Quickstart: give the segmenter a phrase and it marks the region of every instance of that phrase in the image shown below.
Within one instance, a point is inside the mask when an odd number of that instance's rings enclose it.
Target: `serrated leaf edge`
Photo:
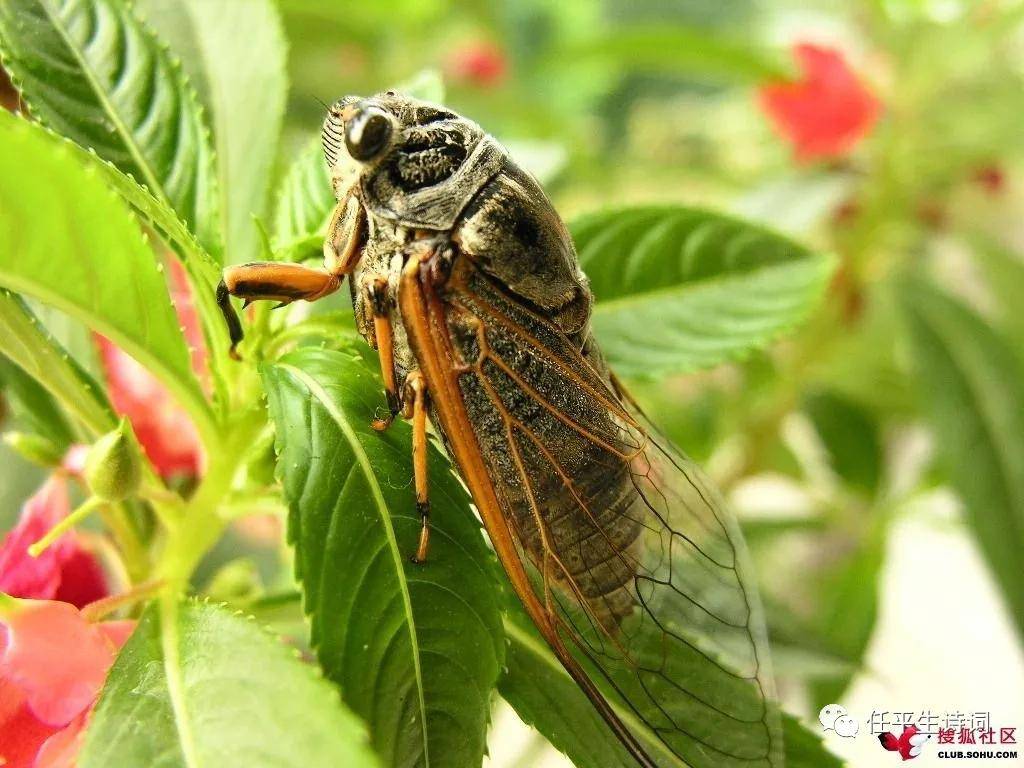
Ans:
[[[816,279],[820,286],[812,300],[806,303],[805,307],[788,322],[779,325],[770,333],[764,336],[756,343],[729,350],[714,362],[702,365],[662,365],[650,369],[638,370],[633,366],[616,363],[613,358],[608,362],[618,371],[637,381],[653,381],[670,374],[685,374],[714,368],[723,364],[741,362],[750,358],[755,352],[773,344],[791,333],[809,319],[815,313],[825,300],[827,283],[839,264],[839,258],[833,254],[818,254],[822,269]],[[728,278],[719,278],[714,281],[704,281],[693,286],[695,291],[712,287],[727,287],[730,282],[749,278],[760,270],[767,270],[776,265],[767,265],[756,270],[732,275]],[[602,305],[598,300],[594,308],[595,315],[599,313]],[[680,289],[673,288],[665,290],[671,291]]]
[[[82,60],[76,47],[68,41],[63,29],[53,20],[49,9],[43,7],[53,27],[73,52],[90,84],[114,122],[132,157],[149,180],[139,183],[134,177],[98,155],[93,147],[82,145],[52,129],[34,106],[32,98],[27,94],[20,79],[9,66],[10,56],[0,35],[0,61],[19,97],[27,115],[48,132],[65,140],[96,156],[100,160],[130,179],[168,209],[174,211],[173,207],[158,182],[153,176],[149,164],[144,162],[134,139],[112,108],[89,69]],[[208,152],[206,170],[210,182],[215,188],[209,198],[212,202],[208,215],[220,225],[221,213],[217,204],[219,200],[218,179],[216,172],[216,154],[205,112],[194,87],[181,65],[181,61],[170,48],[139,15],[133,2],[126,2],[125,10],[163,57],[170,68],[180,79],[181,88],[188,101],[196,110],[200,127],[200,135]],[[175,210],[174,216],[198,244],[197,239],[187,221],[179,216]],[[197,185],[202,175],[197,172]]]

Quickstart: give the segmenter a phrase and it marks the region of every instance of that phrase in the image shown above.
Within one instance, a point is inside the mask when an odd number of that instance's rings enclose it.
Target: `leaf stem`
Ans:
[[[201,559],[220,537],[228,522],[218,514],[220,507],[229,493],[236,474],[248,456],[248,451],[265,423],[251,407],[235,424],[212,458],[208,472],[195,494],[187,503],[183,515],[169,531],[169,536],[157,570],[157,577],[165,581],[169,593],[177,595],[184,591],[191,573]]]
[[[104,525],[110,532],[116,544],[121,560],[129,578],[133,583],[142,578],[148,573],[150,565],[149,557],[146,548],[138,536],[127,509],[124,504],[120,503],[101,508],[99,513]]]
[[[157,593],[163,586],[163,582],[158,579],[151,579],[140,583],[119,594],[105,597],[88,604],[80,610],[82,615],[87,621],[94,622],[99,621],[111,613],[122,608],[127,607],[146,599]]]
[[[37,557],[50,546],[62,535],[102,506],[108,502],[98,497],[92,496],[54,526],[40,539],[28,547],[28,552],[33,558]]]

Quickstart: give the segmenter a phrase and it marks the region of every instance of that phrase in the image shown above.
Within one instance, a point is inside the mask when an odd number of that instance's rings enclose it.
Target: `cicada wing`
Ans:
[[[743,538],[735,518],[700,468],[654,431],[635,407],[625,404],[635,424],[625,429],[640,446],[628,463],[630,480],[636,496],[621,516],[641,529],[628,561],[634,570],[623,590],[632,608],[614,627],[600,621],[599,612],[581,609],[579,602],[559,597],[556,608],[566,632],[615,693],[671,750],[693,767],[780,766],[784,764],[781,724],[775,698],[764,619]]]
[[[434,291],[405,276],[399,301],[414,349],[425,366],[436,407],[461,469],[485,519],[496,504],[504,520],[487,527],[509,540],[494,545],[528,610],[558,654],[569,647],[575,662],[600,689],[598,706],[617,730],[624,725],[648,754],[664,754],[668,765],[683,762],[693,768],[769,768],[783,765],[781,730],[772,690],[764,625],[738,525],[698,468],[653,431],[613,386],[595,349],[586,349],[463,258],[427,311],[410,298]],[[452,369],[446,373],[437,367],[442,357]],[[479,456],[467,457],[468,444]]]

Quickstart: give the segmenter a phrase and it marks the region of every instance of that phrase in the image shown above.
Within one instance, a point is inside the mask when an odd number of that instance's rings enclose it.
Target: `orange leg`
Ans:
[[[390,301],[387,277],[381,275],[367,277],[364,290],[373,315],[374,333],[389,412],[387,419],[376,419],[372,426],[380,432],[388,428],[401,409],[395,370],[393,329],[390,314]]]
[[[227,321],[231,343],[231,355],[235,356],[235,348],[242,339],[242,330],[239,320],[230,303],[230,295],[245,299],[245,306],[256,300],[277,300],[280,307],[299,299],[313,301],[334,292],[340,285],[340,276],[323,269],[315,269],[292,263],[276,262],[257,262],[227,267],[217,290],[217,301]]]
[[[401,399],[398,393],[394,355],[394,339],[391,318],[391,304],[388,280],[383,274],[364,277],[366,297],[373,314],[374,332],[389,411],[387,419],[375,419],[372,425],[378,432],[386,429],[401,411],[402,417],[412,421],[412,446],[416,507],[421,519],[421,531],[417,550],[411,559],[415,563],[423,563],[427,557],[429,546],[429,507],[427,463],[427,432],[426,384],[421,371],[413,371],[406,377]]]
[[[415,563],[423,563],[428,556],[430,531],[429,520],[430,509],[428,490],[428,447],[426,429],[427,420],[426,391],[425,381],[421,372],[415,371],[410,373],[406,381],[406,406],[404,415],[412,419],[412,445],[416,507],[421,519],[421,531],[417,551],[411,560]]]
[[[245,305],[255,300],[277,300],[282,307],[296,300],[314,301],[336,291],[343,277],[351,271],[359,260],[366,227],[365,215],[355,194],[350,192],[337,205],[330,220],[324,246],[324,267],[312,268],[293,263],[281,262],[257,262],[226,267],[216,291],[216,299],[228,326],[231,343],[231,356],[237,358],[235,350],[243,335],[241,324],[230,302],[230,297],[235,296],[245,300]]]

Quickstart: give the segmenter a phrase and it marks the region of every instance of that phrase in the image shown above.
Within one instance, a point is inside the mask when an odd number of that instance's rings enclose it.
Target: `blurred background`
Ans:
[[[992,0],[771,0],[449,2],[445,0],[345,3],[279,0],[289,43],[290,92],[280,169],[319,133],[324,101],[409,83],[478,121],[540,178],[564,218],[614,204],[672,202],[724,210],[763,223],[840,259],[828,296],[810,321],[770,349],[740,363],[637,387],[639,396],[677,443],[710,471],[741,516],[758,568],[772,636],[776,673],[785,705],[818,730],[817,711],[837,701],[862,722],[860,739],[825,735],[828,746],[858,768],[880,765],[878,743],[864,734],[871,711],[991,713],[993,725],[1016,726],[1024,740],[1024,436],[1021,432],[1024,277],[1024,3]],[[257,600],[289,580],[274,516],[240,527],[204,569],[213,595],[245,592]],[[502,707],[495,715],[489,757],[491,767],[569,764]],[[960,323],[922,356],[903,308],[906,292],[923,283],[954,298]],[[43,474],[5,448],[0,466],[0,528],[6,528]],[[56,332],[94,368],[92,347],[81,330],[49,313]],[[297,619],[283,611],[282,627]]]

